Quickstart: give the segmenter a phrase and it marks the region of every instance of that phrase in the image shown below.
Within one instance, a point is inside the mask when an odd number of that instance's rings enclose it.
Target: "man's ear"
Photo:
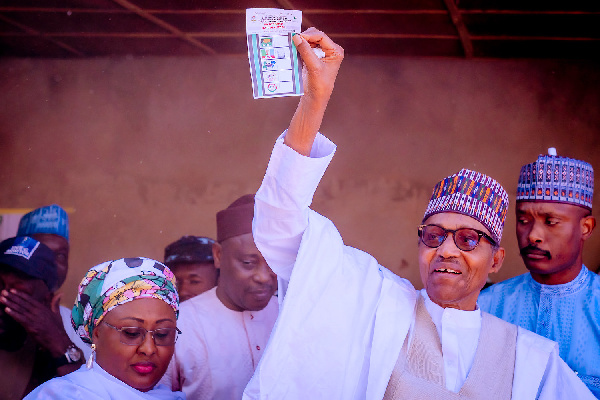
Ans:
[[[222,254],[222,247],[220,243],[216,242],[212,244],[212,250],[215,268],[220,270],[220,261]]]
[[[500,269],[502,267],[505,256],[505,249],[502,247],[498,247],[495,251],[493,255],[493,263],[491,268],[489,272],[492,273],[497,273]]]
[[[60,302],[62,298],[63,293],[62,292],[56,293],[57,292],[53,293],[50,293],[50,309],[55,313],[59,314],[60,312]]]
[[[591,235],[596,225],[596,220],[594,216],[590,215],[589,216],[583,217],[581,220],[582,240],[587,240]]]

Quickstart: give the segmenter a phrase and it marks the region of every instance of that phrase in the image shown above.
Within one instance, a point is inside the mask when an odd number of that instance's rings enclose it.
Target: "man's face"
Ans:
[[[4,291],[8,292],[12,289],[16,289],[33,297],[34,299],[44,303],[49,303],[50,295],[50,291],[44,282],[39,279],[32,278],[25,274],[6,265],[0,265],[0,292],[4,296]],[[6,313],[4,305],[0,305],[0,348],[7,349],[17,349],[21,347],[27,335],[25,329],[11,317]]]
[[[126,335],[103,323],[104,321],[117,328],[130,327],[142,327],[148,330],[176,327],[176,318],[174,310],[164,301],[156,298],[141,298],[120,305],[109,311],[101,322],[93,329],[93,342],[96,346],[96,362],[107,372],[116,378],[136,389],[145,392],[153,388],[164,374],[174,352],[175,345],[162,346],[156,345],[151,333],[146,333],[144,340],[140,345],[130,345],[121,343],[121,336]]]
[[[171,268],[176,278],[178,294],[181,302],[187,300],[213,288],[217,284],[218,272],[213,263],[180,263],[175,265]]]
[[[579,206],[559,203],[521,201],[516,204],[516,230],[518,243],[521,255],[527,268],[531,271],[532,277],[542,284],[560,284],[569,282],[576,277],[582,264],[582,257],[583,243],[590,235],[595,225],[595,217],[588,216],[589,211]]]
[[[277,289],[276,277],[255,245],[252,234],[248,233],[230,238],[213,246],[213,253],[216,267],[220,269],[220,274],[217,289],[217,296],[226,307],[236,311],[250,310],[255,311],[264,309]]]
[[[58,278],[56,289],[62,286],[67,277],[68,267],[69,249],[70,251],[69,242],[63,237],[58,235],[42,233],[32,235],[33,238],[49,247],[54,252]]]
[[[472,251],[462,251],[455,245],[452,232],[448,234],[444,242],[438,248],[430,248],[419,240],[418,251],[420,272],[422,281],[430,299],[437,304],[443,307],[449,307],[464,310],[474,310],[479,293],[486,281],[489,272],[496,272],[500,269],[504,256],[504,249],[500,247],[495,249],[484,237]],[[478,221],[471,217],[456,213],[439,213],[429,217],[423,224],[434,224],[450,230],[462,228],[470,228],[478,230],[490,235],[489,231]]]

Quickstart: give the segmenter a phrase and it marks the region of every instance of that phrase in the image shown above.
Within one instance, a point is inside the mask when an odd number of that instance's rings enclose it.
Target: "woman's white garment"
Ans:
[[[142,392],[133,388],[104,371],[98,364],[94,363],[92,368],[88,370],[85,365],[70,374],[52,379],[41,385],[24,398],[27,400],[52,400],[56,399],[75,400],[118,400],[185,400],[185,395],[180,392],[172,392],[170,388],[160,384],[147,392]]]
[[[416,291],[410,283],[383,267],[369,254],[345,245],[335,226],[327,219],[308,208],[315,190],[335,150],[335,145],[319,133],[309,157],[301,156],[278,139],[274,149],[261,188],[257,191],[253,231],[257,246],[278,277],[289,282],[270,341],[256,372],[244,392],[244,399],[382,399],[404,340],[414,321]],[[593,398],[587,389],[559,357],[556,343],[519,328],[513,386],[513,399],[554,399]],[[447,386],[454,391],[463,384],[472,364],[481,325],[480,311],[439,310],[428,301],[427,308],[441,337]]]

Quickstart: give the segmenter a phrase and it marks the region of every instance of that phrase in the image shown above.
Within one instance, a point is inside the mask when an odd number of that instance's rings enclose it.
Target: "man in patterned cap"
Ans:
[[[254,210],[254,195],[244,195],[216,215],[217,229],[217,241],[213,246],[214,263],[220,272],[217,286],[182,303],[179,326],[184,333],[176,344],[174,356],[162,381],[173,389],[183,391],[189,399],[200,399],[239,400],[262,355],[278,313],[278,302],[274,294],[277,288],[276,277],[255,245],[252,234],[252,221]]]
[[[482,309],[503,319],[558,342],[561,356],[596,396],[600,399],[600,277],[592,272],[583,264],[582,255],[584,244],[591,235],[596,223],[592,213],[592,202],[594,182],[593,167],[587,162],[556,155],[555,149],[551,148],[548,155],[540,155],[537,160],[522,167],[518,182],[516,212],[516,233],[521,256],[529,272],[492,286],[481,294],[479,304]]]
[[[218,277],[218,269],[215,268],[212,250],[215,240],[205,237],[190,236],[182,236],[180,239],[170,244],[165,248],[164,263],[172,270],[176,277],[177,281],[177,288],[181,302],[196,296],[216,286]]]
[[[307,68],[303,75],[305,92],[286,132],[276,141],[266,173],[256,198],[253,234],[258,248],[280,279],[289,281],[280,314],[261,362],[245,392],[245,399],[393,399],[410,398],[433,399],[514,399],[593,398],[590,392],[559,357],[556,343],[482,312],[477,307],[477,299],[489,273],[500,269],[505,254],[500,242],[508,203],[506,193],[500,184],[484,174],[464,169],[436,184],[419,229],[418,252],[419,266],[424,289],[417,292],[410,283],[383,267],[369,254],[345,245],[333,223],[309,208],[313,194],[335,150],[335,145],[318,132],[344,51],[322,32],[312,29],[292,38]],[[310,47],[319,46],[326,54],[319,60]]]

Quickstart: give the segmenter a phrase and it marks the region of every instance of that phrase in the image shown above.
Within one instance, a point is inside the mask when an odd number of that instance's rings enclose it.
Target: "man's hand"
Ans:
[[[0,295],[0,302],[6,306],[5,312],[16,321],[23,326],[36,342],[39,345],[47,350],[53,358],[58,358],[64,354],[68,346],[72,343],[65,330],[60,313],[52,311],[48,305],[40,302],[24,292],[13,289],[9,291],[3,290]],[[74,367],[69,366],[71,370],[76,369],[80,364]]]
[[[334,84],[342,61],[344,57],[344,52],[343,48],[335,43],[324,33],[314,28],[310,28],[301,34],[295,35],[292,39],[296,47],[302,58],[304,65],[303,70],[304,96],[316,101],[327,102],[333,90]],[[319,58],[312,49],[319,48],[326,54],[323,58]]]
[[[294,35],[292,39],[304,63],[303,72],[303,79],[304,93],[288,129],[284,142],[299,153],[308,156],[316,135],[320,127],[327,104],[331,95],[340,66],[344,56],[344,49],[335,43],[324,33],[314,28],[310,28],[301,34]],[[319,47],[326,55],[320,59],[311,48]]]

